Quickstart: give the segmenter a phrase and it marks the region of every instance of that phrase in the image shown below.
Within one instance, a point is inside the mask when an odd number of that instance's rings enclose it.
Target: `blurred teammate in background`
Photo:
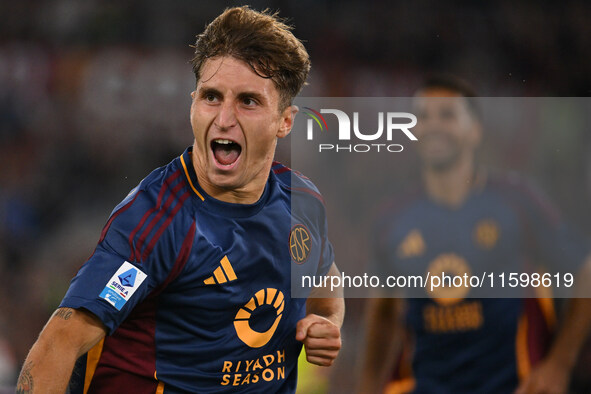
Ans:
[[[530,264],[538,264],[574,274],[583,266],[588,266],[589,244],[570,233],[556,212],[542,195],[516,176],[495,176],[477,166],[475,155],[482,138],[482,127],[473,89],[464,82],[449,76],[438,76],[427,80],[415,97],[417,149],[422,165],[422,186],[416,191],[395,201],[380,216],[373,235],[374,262],[381,276],[438,274],[445,272],[450,275],[477,274],[484,271],[527,272]],[[369,300],[360,392],[365,393],[476,393],[566,393],[571,371],[591,325],[590,299],[573,299],[567,302],[563,321],[556,322],[553,300],[549,298],[469,298],[470,288],[435,288],[428,298],[374,298]]]
[[[199,35],[192,64],[197,79],[190,114],[195,143],[171,163],[152,172],[113,210],[94,253],[78,272],[60,306],[47,323],[25,361],[17,386],[18,393],[64,393],[69,384],[70,393],[141,393],[220,392],[295,392],[298,356],[304,343],[308,362],[330,366],[340,350],[340,329],[344,313],[343,297],[291,299],[292,265],[303,275],[329,275],[338,273],[327,231],[324,205],[313,183],[273,160],[277,139],[289,135],[297,109],[290,103],[304,85],[310,66],[306,49],[276,16],[242,7],[226,10]]]

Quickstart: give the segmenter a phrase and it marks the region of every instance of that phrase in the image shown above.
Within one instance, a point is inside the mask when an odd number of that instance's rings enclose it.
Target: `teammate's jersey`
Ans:
[[[152,172],[113,211],[102,233],[95,252],[76,274],[60,307],[83,308],[95,314],[108,329],[108,336],[79,360],[70,384],[72,392],[97,393],[128,392],[132,393],[295,392],[297,363],[302,344],[295,340],[295,326],[305,315],[305,299],[290,298],[292,266],[296,275],[325,275],[333,261],[333,249],[327,238],[325,209],[318,191],[310,181],[278,163],[274,163],[263,194],[257,203],[246,205],[226,203],[209,197],[197,182],[189,149],[169,164]]]
[[[498,289],[498,295],[507,290],[508,273],[532,272],[531,266],[544,266],[551,271],[575,273],[588,251],[586,243],[568,232],[564,224],[542,196],[513,175],[480,181],[461,206],[452,208],[435,203],[422,189],[394,203],[382,217],[376,229],[375,259],[380,275],[435,275],[444,272],[450,275],[481,275],[486,272],[506,272],[505,289]],[[406,318],[409,335],[407,343],[414,343],[414,347],[407,355],[411,362],[406,370],[397,370],[398,381],[390,385],[391,392],[412,391],[419,393],[489,393],[512,392],[534,363],[544,357],[555,319],[552,299],[473,298],[469,287],[435,288],[432,292],[419,288],[423,298],[408,299]]]

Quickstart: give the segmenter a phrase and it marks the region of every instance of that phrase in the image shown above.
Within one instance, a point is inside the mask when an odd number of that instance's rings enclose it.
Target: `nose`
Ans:
[[[237,120],[236,119],[234,105],[227,101],[223,101],[220,106],[220,109],[214,122],[217,127],[222,130],[227,130],[231,128],[236,125]]]

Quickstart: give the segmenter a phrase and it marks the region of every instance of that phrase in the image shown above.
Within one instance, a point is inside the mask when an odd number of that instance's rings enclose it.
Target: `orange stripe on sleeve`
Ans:
[[[518,377],[520,381],[524,380],[530,373],[531,369],[527,339],[528,322],[527,317],[524,313],[520,318],[518,324],[516,338],[516,357],[517,371]]]
[[[538,298],[538,303],[543,315],[549,330],[553,330],[556,325],[557,319],[554,302],[552,298]]]
[[[88,391],[102,353],[104,342],[104,338],[92,348],[88,351],[87,356],[87,361],[83,393],[87,394]]]
[[[384,391],[384,394],[403,394],[412,392],[415,389],[416,383],[414,378],[405,378],[405,379],[389,382]]]

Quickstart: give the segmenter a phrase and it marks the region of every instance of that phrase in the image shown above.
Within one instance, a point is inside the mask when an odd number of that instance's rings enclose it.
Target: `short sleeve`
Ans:
[[[527,220],[525,228],[526,245],[533,264],[539,265],[552,272],[569,272],[575,274],[591,250],[588,240],[572,227],[568,225],[546,195],[532,185],[524,183],[521,188],[521,206],[526,215]]]
[[[136,305],[140,303],[155,289],[166,280],[174,265],[178,251],[175,246],[180,230],[175,222],[168,223],[158,218],[158,210],[154,208],[154,201],[143,191],[134,190],[124,201],[115,208],[102,232],[101,237],[93,254],[84,264],[73,279],[60,307],[83,308],[93,313],[101,320],[111,333],[124,321]]]
[[[326,276],[335,259],[334,249],[328,237],[328,222],[325,213],[323,209],[323,220],[324,224],[321,228],[321,234],[320,232],[322,248],[321,253],[321,258],[319,264],[317,275],[320,276]]]

